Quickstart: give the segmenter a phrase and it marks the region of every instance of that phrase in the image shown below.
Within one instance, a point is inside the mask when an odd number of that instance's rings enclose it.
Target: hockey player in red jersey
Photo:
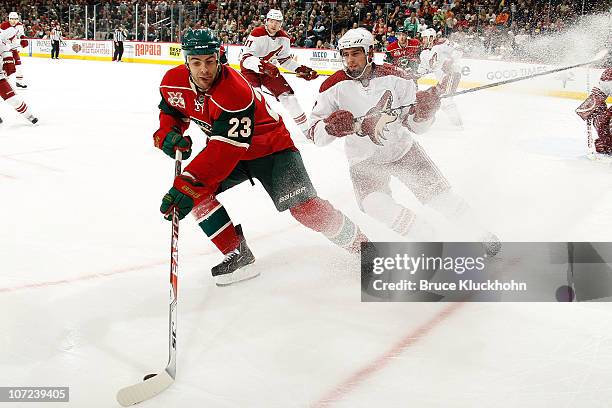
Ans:
[[[264,26],[256,27],[250,34],[245,44],[245,49],[240,62],[242,75],[256,88],[265,87],[272,93],[287,110],[304,135],[309,130],[308,118],[301,107],[293,90],[286,80],[280,73],[276,65],[276,61],[285,69],[296,72],[297,76],[308,81],[315,79],[318,75],[316,71],[304,65],[299,65],[291,58],[290,39],[288,35],[282,28],[283,15],[280,10],[271,9],[267,14]]]
[[[328,202],[318,197],[303,164],[299,151],[295,147],[282,119],[266,103],[262,95],[249,84],[240,73],[220,62],[219,42],[209,30],[192,30],[183,35],[182,45],[187,64],[168,70],[161,83],[160,126],[153,136],[155,145],[173,158],[176,149],[183,151],[185,159],[191,155],[191,139],[184,134],[191,120],[207,134],[207,146],[190,161],[163,199],[161,211],[168,217],[176,206],[180,219],[192,212],[203,231],[225,256],[225,260],[211,270],[220,286],[256,276],[255,272],[243,267],[255,261],[239,226],[234,226],[227,212],[217,198],[218,194],[246,180],[258,179],[272,199],[278,211],[289,210],[292,216],[303,225],[323,234],[332,242],[352,252],[358,252],[361,242],[368,241],[356,225]]]
[[[385,62],[392,64],[407,71],[410,71],[415,73],[419,63],[420,41],[415,38],[409,38],[404,27],[400,27],[397,29],[398,35],[398,39],[387,46]]]
[[[422,203],[438,211],[462,227],[476,239],[482,240],[490,254],[499,251],[499,243],[496,237],[479,227],[475,216],[465,201],[452,190],[450,184],[417,141],[412,137],[412,133],[423,133],[431,126],[440,103],[436,87],[417,92],[415,82],[402,70],[388,64],[379,65],[373,62],[374,50],[374,38],[371,33],[362,28],[348,30],[339,40],[338,47],[343,60],[344,69],[337,72],[323,82],[312,112],[312,126],[308,136],[320,147],[339,139],[345,140],[345,152],[349,161],[349,171],[359,207],[367,214],[401,235],[431,241],[431,227],[420,219],[415,212],[395,201],[391,193],[390,179],[392,175],[409,188]]]
[[[612,96],[612,68],[608,68],[603,73],[597,86],[592,89],[591,93],[585,101],[576,109],[576,113],[584,120],[595,127],[598,136],[595,142],[595,152],[612,156],[612,106],[608,107],[606,101],[608,97]]]
[[[24,48],[28,46],[28,41],[22,37],[25,37],[23,25],[19,20],[19,15],[15,12],[11,12],[8,17],[8,21],[2,22],[0,25],[0,29],[6,30],[12,27],[16,30],[16,34],[9,43],[9,47],[15,63],[15,83],[18,88],[27,88],[27,86],[23,80],[23,71],[22,62],[19,53],[19,48]]]
[[[0,55],[2,58],[2,69],[0,69],[0,97],[4,100],[29,121],[33,124],[37,124],[38,120],[31,112],[29,108],[20,95],[16,94],[16,93],[7,79],[7,76],[14,74],[16,70],[13,55],[10,49],[10,45],[17,34],[17,31],[13,26],[6,29],[0,29]]]

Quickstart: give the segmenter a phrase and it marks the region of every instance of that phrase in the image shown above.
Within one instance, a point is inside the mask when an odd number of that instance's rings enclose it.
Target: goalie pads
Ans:
[[[599,111],[606,108],[606,102],[607,97],[605,93],[598,88],[594,88],[588,98],[579,106],[575,110],[576,114],[586,121],[594,115]]]

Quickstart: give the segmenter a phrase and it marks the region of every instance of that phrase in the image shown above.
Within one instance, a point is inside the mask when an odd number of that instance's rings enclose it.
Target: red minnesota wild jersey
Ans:
[[[190,79],[189,72],[184,64],[168,71],[161,82],[160,89],[162,99],[159,105],[160,111],[160,127],[154,134],[155,145],[159,147],[165,135],[174,130],[182,134],[186,131],[191,121],[198,125],[207,136],[207,145],[190,163],[185,170],[208,186],[215,187],[228,176],[240,160],[251,160],[287,149],[296,149],[281,117],[268,106],[263,96],[250,85],[240,73],[229,67],[222,65],[218,77],[212,87],[205,92],[198,91]]]

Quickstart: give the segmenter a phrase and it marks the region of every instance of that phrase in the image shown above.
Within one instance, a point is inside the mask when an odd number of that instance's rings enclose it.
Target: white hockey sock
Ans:
[[[20,65],[16,65],[16,77],[15,75],[16,81],[17,83],[22,84],[23,82],[23,67],[20,63]]]
[[[294,121],[298,126],[305,136],[309,128],[308,120],[295,95],[291,94],[283,94],[279,96],[279,100],[283,106],[287,109]]]
[[[478,216],[464,199],[451,190],[438,195],[426,204],[439,212],[458,226],[467,233],[474,236],[471,238],[479,240],[488,233],[482,226],[478,220]]]
[[[7,99],[6,98],[6,102],[10,104],[17,112],[23,115],[27,118],[29,118],[33,116],[30,111],[28,106],[19,95],[15,94],[15,95]]]
[[[362,201],[362,207],[365,213],[384,224],[391,229],[401,235],[413,238],[416,238],[427,241],[432,240],[435,234],[433,226],[424,221],[411,210],[395,202],[391,196],[380,192],[373,192],[366,196]]]
[[[463,122],[460,114],[456,104],[452,99],[443,99],[441,104],[441,108],[445,113],[448,117],[451,123],[456,126],[463,126]]]

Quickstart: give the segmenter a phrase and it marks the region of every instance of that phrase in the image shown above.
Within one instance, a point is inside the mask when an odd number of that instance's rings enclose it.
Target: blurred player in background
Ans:
[[[250,34],[245,44],[245,49],[241,59],[241,72],[254,88],[265,87],[287,110],[305,136],[309,128],[308,118],[301,107],[293,90],[286,80],[280,73],[276,65],[277,61],[284,68],[290,71],[294,71],[298,77],[309,81],[314,79],[319,75],[316,71],[304,65],[297,64],[292,58],[290,47],[290,38],[282,28],[283,16],[280,10],[271,9],[267,14],[264,25],[254,28]]]
[[[24,83],[22,62],[19,53],[19,48],[24,48],[28,46],[28,42],[24,37],[24,28],[20,20],[19,15],[15,12],[10,12],[8,16],[8,21],[2,22],[0,25],[0,29],[6,30],[12,27],[16,29],[16,34],[10,42],[9,46],[15,63],[16,72],[10,76],[10,79],[15,81],[17,88],[27,88],[27,85]]]
[[[457,62],[461,56],[461,52],[455,50],[447,39],[443,38],[437,38],[437,34],[435,30],[431,28],[427,28],[421,32],[422,44],[422,50],[420,56],[420,61],[417,71],[418,76],[422,76],[433,73],[438,82],[437,87],[442,95],[454,93],[457,89],[461,78],[461,70]],[[463,122],[453,98],[444,98],[442,101],[442,109],[446,114],[453,125],[460,128],[463,128]]]
[[[254,89],[237,71],[221,63],[220,42],[209,30],[190,30],[183,36],[182,45],[186,63],[168,71],[161,82],[160,126],[154,135],[154,145],[173,158],[177,149],[183,151],[185,159],[191,155],[191,138],[183,135],[192,120],[208,135],[206,147],[193,158],[182,174],[174,180],[173,186],[163,199],[161,210],[168,218],[176,207],[181,218],[192,212],[203,231],[225,256],[225,260],[211,270],[220,286],[255,277],[256,271],[242,268],[255,261],[239,226],[234,226],[226,210],[217,199],[217,195],[247,180],[259,179],[278,211],[289,211],[296,220],[306,227],[321,233],[333,243],[353,253],[359,253],[361,242],[368,241],[356,225],[327,201],[318,197],[300,156],[282,120],[268,105],[259,91]]]
[[[612,68],[608,68],[603,73],[597,86],[592,89],[591,93],[585,101],[576,109],[576,113],[584,120],[588,122],[588,126],[593,125],[597,132],[598,137],[595,141],[595,151],[601,154],[612,155],[612,106],[608,107],[606,101],[608,97],[612,96]]]
[[[362,211],[401,235],[424,240],[434,240],[431,227],[416,216],[415,212],[393,200],[389,177],[393,176],[408,187],[421,202],[438,211],[473,234],[473,238],[488,242],[497,239],[478,226],[476,218],[465,201],[453,192],[449,183],[421,146],[413,138],[411,133],[423,133],[431,126],[440,103],[437,87],[417,92],[415,81],[404,71],[390,64],[379,65],[373,62],[374,50],[374,38],[371,33],[362,28],[348,30],[340,39],[338,45],[343,61],[344,69],[337,72],[322,83],[312,114],[313,123],[308,136],[319,146],[328,144],[339,138],[345,139],[345,152],[349,161],[349,169],[358,205]]]
[[[409,72],[416,73],[419,64],[420,42],[418,39],[408,37],[406,30],[402,25],[397,30],[398,36],[397,41],[393,42],[387,46],[385,62],[392,64]]]
[[[20,114],[33,124],[37,124],[38,120],[30,111],[29,107],[19,95],[15,91],[7,79],[8,76],[13,75],[16,71],[15,61],[11,49],[11,45],[14,39],[18,35],[16,28],[12,26],[6,29],[0,29],[0,54],[2,57],[2,68],[0,71],[0,97],[10,105]]]

